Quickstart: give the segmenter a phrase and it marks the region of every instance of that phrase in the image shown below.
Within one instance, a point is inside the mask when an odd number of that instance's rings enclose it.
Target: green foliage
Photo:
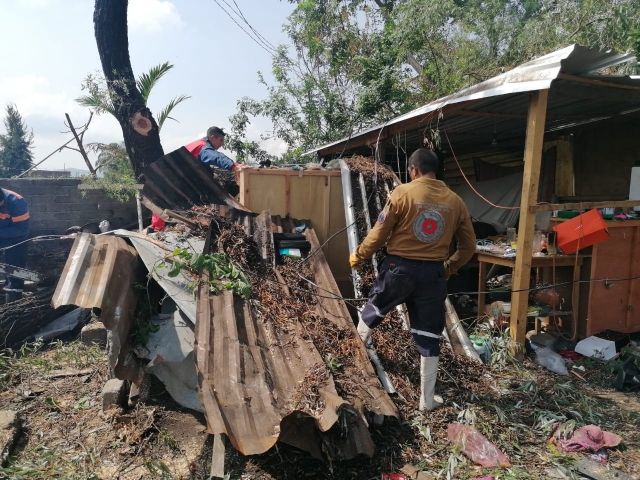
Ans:
[[[133,170],[130,161],[123,143],[115,143],[105,144],[95,143],[88,146],[89,150],[98,153],[96,168],[100,175],[98,178],[87,176],[82,177],[83,183],[104,190],[107,196],[122,202],[126,202],[136,195],[136,191],[134,187],[136,183]]]
[[[8,104],[5,109],[5,116],[4,123],[6,130],[6,134],[0,136],[0,177],[5,178],[12,176],[18,175],[33,166],[33,133],[28,131],[28,128],[14,104]]]
[[[239,154],[247,148],[242,141],[250,118],[256,116],[266,117],[274,128],[262,138],[278,138],[286,143],[288,149],[281,161],[306,161],[300,155],[310,149],[384,122],[418,106],[499,74],[533,58],[575,43],[594,48],[640,52],[640,0],[287,0],[296,6],[284,27],[293,48],[279,47],[273,57],[271,69],[276,83],[268,84],[260,73],[258,82],[267,89],[267,99],[260,101],[245,97],[238,102],[237,114],[232,117],[233,133],[240,140],[230,147]],[[638,64],[622,67],[621,73],[638,72]]]
[[[88,93],[76,99],[76,102],[91,109],[98,115],[105,113],[109,113],[117,119],[117,113],[114,106],[113,99],[115,95],[115,88],[126,90],[127,87],[125,82],[109,83],[101,73],[87,75],[82,84],[81,89]],[[175,66],[166,61],[165,63],[152,67],[149,71],[140,75],[136,81],[136,85],[141,94],[146,105],[153,89],[162,77],[171,70]],[[192,97],[182,94],[173,98],[160,112],[157,123],[160,130],[167,119],[178,121],[169,115],[180,103]]]
[[[209,283],[210,292],[214,294],[218,294],[223,290],[229,290],[241,297],[247,299],[251,299],[252,295],[251,284],[241,269],[232,263],[227,255],[223,253],[205,254],[193,254],[183,249],[178,248],[172,254],[174,258],[171,268],[168,274],[169,277],[175,277],[185,268],[195,273],[203,269],[210,273],[211,279]]]

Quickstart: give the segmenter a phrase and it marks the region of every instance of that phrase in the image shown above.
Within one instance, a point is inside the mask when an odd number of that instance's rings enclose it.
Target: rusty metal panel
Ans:
[[[144,181],[141,197],[142,203],[155,213],[161,216],[164,209],[174,209],[187,210],[197,205],[219,204],[231,206],[241,210],[245,208],[240,204],[229,194],[223,188],[214,178],[210,167],[203,164],[191,155],[186,148],[182,147],[162,157],[145,169],[143,173]]]
[[[201,397],[210,433],[226,433],[235,448],[245,455],[264,453],[279,440],[307,451],[318,458],[322,457],[323,447],[319,437],[333,426],[344,411],[352,411],[349,433],[338,447],[346,459],[362,453],[371,456],[375,450],[363,414],[365,409],[376,414],[398,416],[396,408],[378,381],[361,342],[356,343],[362,351],[357,356],[360,377],[352,380],[363,385],[366,398],[350,402],[338,396],[332,375],[317,389],[324,405],[313,416],[298,410],[295,401],[296,393],[311,370],[324,361],[304,330],[302,323],[296,321],[287,332],[278,331],[274,326],[259,319],[255,312],[257,306],[226,291],[217,297],[209,294],[208,275],[204,273],[199,291],[195,347]],[[273,265],[273,231],[292,228],[291,219],[271,218],[267,211],[258,215],[220,207],[217,212],[236,223],[244,226],[246,234],[255,239],[265,261]],[[324,318],[351,331],[356,339],[357,333],[344,303],[340,298],[319,301],[317,310]],[[321,250],[313,260],[316,282],[328,297],[340,295]],[[313,248],[319,247],[314,231],[308,228],[306,234]]]
[[[115,374],[120,378],[139,381],[140,367],[129,351],[128,336],[138,298],[133,285],[141,280],[143,276],[137,252],[122,239],[113,236],[97,235],[83,233],[76,238],[61,276],[52,300],[54,308],[64,305],[74,305],[85,308],[97,308],[101,310],[100,319],[111,333],[112,355],[109,360]]]

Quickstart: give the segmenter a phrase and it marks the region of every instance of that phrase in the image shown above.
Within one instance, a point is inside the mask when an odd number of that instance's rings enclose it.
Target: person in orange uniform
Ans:
[[[470,216],[463,201],[442,182],[435,178],[440,163],[435,151],[422,148],[414,152],[408,160],[411,182],[397,187],[391,194],[375,225],[364,240],[350,256],[350,265],[357,270],[363,261],[370,259],[386,242],[388,254],[379,269],[379,273],[370,292],[368,301],[360,313],[358,332],[366,344],[374,328],[381,323],[387,313],[403,302],[408,310],[413,337],[421,357],[421,387],[420,410],[433,410],[442,404],[435,399],[435,389],[440,349],[440,337],[445,326],[445,302],[447,295],[446,280],[471,258],[475,252],[476,240]],[[450,245],[454,236],[458,241],[456,251],[448,258]]]
[[[23,197],[12,191],[5,189],[0,189],[0,247],[4,253],[4,262],[9,265],[24,268],[27,259],[28,245],[25,241],[29,238],[30,228],[30,217],[27,204]],[[13,277],[8,277],[4,289],[7,299],[7,303],[17,300],[23,296],[24,280]]]

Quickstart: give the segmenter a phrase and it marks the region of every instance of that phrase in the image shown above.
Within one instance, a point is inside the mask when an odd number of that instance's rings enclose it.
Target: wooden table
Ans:
[[[546,255],[542,256],[532,256],[531,267],[536,268],[573,267],[572,303],[571,307],[575,312],[574,318],[577,318],[577,309],[579,305],[579,288],[580,272],[583,259],[582,255]],[[484,251],[477,251],[477,258],[479,266],[478,301],[478,317],[482,316],[484,312],[486,284],[487,264],[494,264],[508,267],[515,268],[516,257],[506,257]]]

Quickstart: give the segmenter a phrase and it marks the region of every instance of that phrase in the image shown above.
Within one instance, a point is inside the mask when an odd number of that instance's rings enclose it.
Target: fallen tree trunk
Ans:
[[[66,306],[55,309],[50,305],[56,287],[42,289],[33,294],[26,295],[20,300],[5,304],[0,306],[0,348],[14,347],[32,336],[43,327],[60,316],[73,310],[76,306]]]

